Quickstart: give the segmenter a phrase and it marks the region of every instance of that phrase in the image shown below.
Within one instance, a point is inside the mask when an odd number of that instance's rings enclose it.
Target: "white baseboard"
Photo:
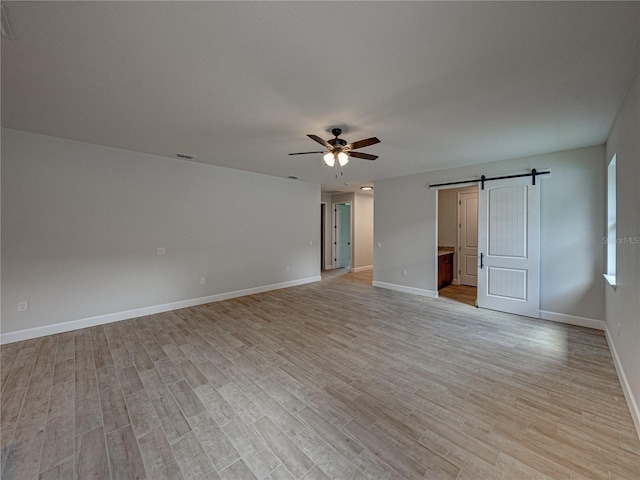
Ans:
[[[451,283],[453,284],[451,285],[460,285],[460,282],[458,278],[454,278]]]
[[[605,322],[602,320],[593,319],[584,317],[562,314],[554,312],[540,310],[540,319],[546,320],[578,326],[601,330],[605,330]]]
[[[351,273],[355,273],[368,270],[372,270],[373,269],[373,265],[368,265],[366,266],[351,268]]]
[[[639,438],[640,438],[640,409],[637,401],[634,396],[628,381],[626,375],[612,339],[612,336],[606,324],[605,325],[604,332],[611,352],[615,368],[629,409]]]
[[[375,287],[383,288],[402,292],[407,293],[418,295],[431,298],[438,298],[438,292],[421,289],[400,285],[377,281],[373,281],[372,284]]]
[[[0,334],[0,345],[55,334],[130,319],[208,303],[220,301],[243,296],[321,281],[321,275],[302,279],[256,287],[202,297],[146,307],[76,320]]]

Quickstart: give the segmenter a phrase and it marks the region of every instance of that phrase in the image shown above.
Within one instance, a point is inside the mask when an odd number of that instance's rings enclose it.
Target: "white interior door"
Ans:
[[[540,198],[539,185],[532,186],[531,177],[522,177],[486,182],[484,190],[479,190],[478,243],[479,256],[478,285],[478,306],[501,311],[538,318],[539,314],[540,228]]]
[[[460,284],[471,286],[477,286],[478,252],[478,192],[462,192],[458,194],[458,248],[457,263],[458,273],[457,277]]]

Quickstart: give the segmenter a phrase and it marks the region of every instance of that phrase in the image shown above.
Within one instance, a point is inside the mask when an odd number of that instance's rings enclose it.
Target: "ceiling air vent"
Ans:
[[[193,155],[186,154],[182,153],[178,153],[175,155],[179,158],[186,159],[190,160],[195,158],[195,156]]]

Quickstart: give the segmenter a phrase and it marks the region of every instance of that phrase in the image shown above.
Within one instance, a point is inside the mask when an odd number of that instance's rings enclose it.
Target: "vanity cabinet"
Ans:
[[[443,253],[438,253],[438,290],[447,286],[451,284],[453,280],[453,252],[447,252]]]

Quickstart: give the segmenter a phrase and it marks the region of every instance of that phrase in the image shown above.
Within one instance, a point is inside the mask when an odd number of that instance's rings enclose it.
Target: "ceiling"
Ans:
[[[2,127],[17,129],[170,157],[180,153],[196,155],[195,161],[322,184],[323,191],[346,191],[379,179],[444,168],[525,156],[604,143],[640,55],[640,2],[70,2],[4,2],[16,39],[2,38]],[[333,126],[341,126],[348,142],[377,135],[383,143],[360,150],[380,156],[375,162],[353,159],[336,179],[336,170],[325,166],[321,155],[290,156],[286,153],[323,149],[305,136],[312,133],[327,139]]]

